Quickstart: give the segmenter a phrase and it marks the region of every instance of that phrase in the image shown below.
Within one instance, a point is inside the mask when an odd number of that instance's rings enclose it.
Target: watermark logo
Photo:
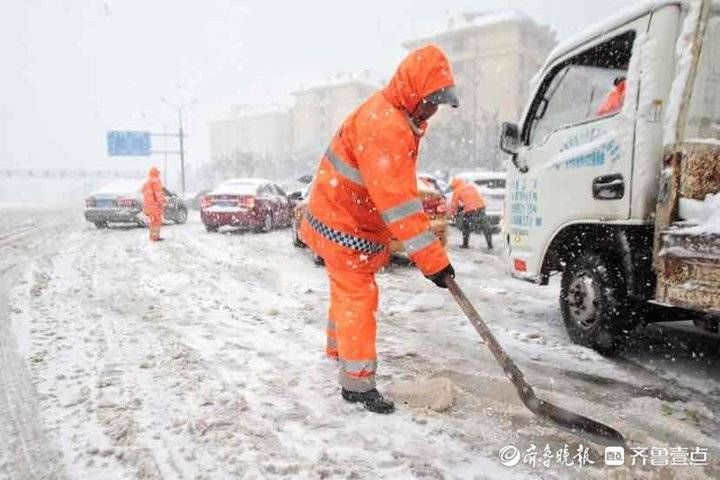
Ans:
[[[549,468],[556,466],[584,468],[596,464],[613,467],[626,465],[631,467],[636,465],[656,467],[683,466],[707,466],[709,462],[709,449],[705,447],[684,447],[680,446],[662,447],[633,447],[611,446],[605,447],[604,457],[599,457],[600,452],[593,450],[582,444],[575,446],[564,444],[560,446],[531,444],[526,449],[512,444],[507,444],[499,450],[499,458],[502,465],[509,467],[514,467],[521,464],[533,468]]]
[[[519,449],[513,445],[506,445],[500,450],[499,455],[500,460],[503,465],[509,467],[514,467],[519,463],[521,458],[521,454]]]
[[[625,451],[623,447],[619,446],[610,446],[605,448],[604,459],[605,465],[610,466],[620,466],[624,465],[625,459]]]

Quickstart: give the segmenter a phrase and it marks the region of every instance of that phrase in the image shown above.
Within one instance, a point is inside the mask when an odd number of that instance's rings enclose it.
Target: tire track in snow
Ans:
[[[21,267],[27,263],[27,258],[44,238],[37,239],[23,245],[21,244],[30,234],[39,232],[42,228],[32,225],[3,235],[0,245],[4,248],[17,245],[21,245],[14,255],[14,263],[4,269],[0,275],[0,473],[11,479],[58,479],[65,478],[65,473],[58,453],[48,441],[37,401],[37,392],[27,365],[19,352],[15,334],[10,325],[9,308],[9,292],[20,274]],[[50,231],[52,225],[47,225],[41,230]]]

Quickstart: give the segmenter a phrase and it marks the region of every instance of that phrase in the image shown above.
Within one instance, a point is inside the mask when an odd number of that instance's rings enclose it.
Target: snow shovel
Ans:
[[[542,417],[550,419],[562,427],[569,429],[574,433],[581,431],[591,436],[599,444],[625,446],[625,441],[622,435],[614,429],[591,419],[574,413],[540,399],[536,397],[532,388],[525,380],[523,374],[499,344],[480,316],[452,277],[446,275],[445,280],[453,297],[480,335],[503,369],[507,376],[514,385],[520,398],[525,406],[536,415]]]

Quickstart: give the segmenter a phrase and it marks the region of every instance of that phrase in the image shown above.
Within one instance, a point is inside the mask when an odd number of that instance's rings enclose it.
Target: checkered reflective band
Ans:
[[[373,242],[338,231],[331,228],[324,224],[306,211],[305,216],[311,226],[324,237],[342,246],[367,254],[374,254],[383,251],[386,247],[381,244]]]

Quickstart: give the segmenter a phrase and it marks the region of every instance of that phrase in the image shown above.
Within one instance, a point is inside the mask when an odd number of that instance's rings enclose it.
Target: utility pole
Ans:
[[[185,169],[184,146],[184,136],[182,120],[182,106],[178,108],[179,137],[180,164],[181,170],[181,189],[183,194],[185,194],[186,186]]]
[[[179,141],[179,150],[181,174],[181,188],[183,195],[185,192],[186,185],[185,170],[185,162],[184,139],[183,121],[182,114],[183,109],[195,103],[196,99],[182,104],[175,104],[170,102],[165,98],[163,96],[162,101],[169,106],[176,109],[178,114],[178,119],[179,131],[178,135]]]

